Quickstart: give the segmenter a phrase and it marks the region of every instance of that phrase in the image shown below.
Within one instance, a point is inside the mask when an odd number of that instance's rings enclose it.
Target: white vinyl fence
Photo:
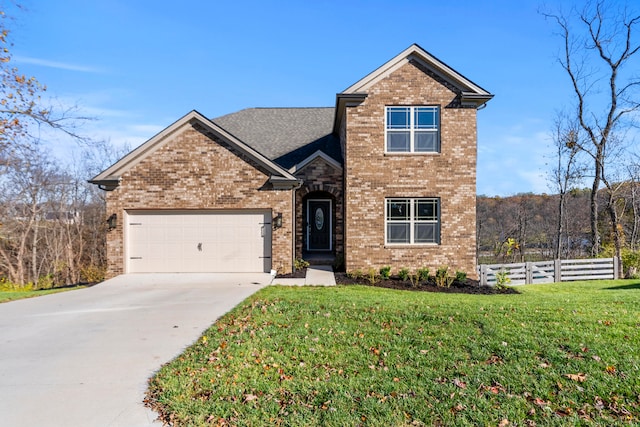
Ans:
[[[618,279],[618,258],[579,259],[569,260],[560,260],[506,264],[494,264],[477,266],[481,285],[496,285],[496,273],[506,272],[510,280],[510,285],[550,283],[565,281],[606,279]]]

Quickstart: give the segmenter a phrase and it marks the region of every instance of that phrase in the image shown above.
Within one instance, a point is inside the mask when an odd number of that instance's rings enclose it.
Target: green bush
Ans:
[[[435,276],[436,286],[449,288],[455,279],[455,277],[449,276],[448,271],[448,266],[444,266],[437,269]]]
[[[301,258],[299,258],[294,261],[294,266],[296,270],[300,270],[309,267],[310,263]]]
[[[14,283],[10,281],[6,278],[2,277],[0,280],[0,292],[17,292],[24,291],[26,292],[34,290],[34,286],[33,283],[29,283],[22,285]]]
[[[98,266],[91,264],[81,268],[81,278],[84,282],[91,283],[98,283],[104,281],[106,273],[106,268],[102,266]]]
[[[368,270],[367,277],[368,282],[372,285],[376,283],[378,280],[378,276],[379,278],[377,271],[373,267]]]
[[[427,281],[429,278],[430,269],[429,271],[429,268],[424,267],[426,268],[421,268],[417,270],[417,274],[418,280],[423,281]]]
[[[508,284],[511,283],[511,279],[510,279],[508,271],[504,270],[501,270],[501,271],[495,274],[496,282],[496,288],[501,289],[506,289]]]
[[[380,268],[379,272],[381,277],[386,280],[390,278],[391,267],[389,266],[384,266]]]
[[[401,268],[398,273],[399,278],[405,281],[409,279],[410,273],[408,269],[406,268]]]
[[[456,273],[455,280],[458,282],[463,283],[466,281],[467,277],[467,273],[462,271],[456,271]]]
[[[362,270],[357,269],[357,270],[350,271],[346,273],[347,277],[351,278],[352,279],[359,279],[363,277],[364,277],[364,272],[363,274]]]
[[[50,275],[41,276],[38,280],[36,284],[36,288],[44,290],[45,289],[50,289],[56,286],[55,285],[55,284],[53,275],[49,274]]]

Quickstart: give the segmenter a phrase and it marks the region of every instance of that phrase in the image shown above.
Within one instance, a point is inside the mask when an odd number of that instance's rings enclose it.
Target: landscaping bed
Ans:
[[[351,277],[345,273],[335,273],[336,284],[349,285],[355,284],[410,291],[434,292],[451,293],[478,294],[488,295],[495,294],[518,294],[518,291],[509,287],[501,287],[481,286],[477,280],[467,279],[463,281],[455,280],[449,287],[441,286],[437,286],[434,280],[419,281],[413,282],[409,280],[404,280],[397,276],[392,276],[387,279],[376,279],[372,281],[367,277]]]

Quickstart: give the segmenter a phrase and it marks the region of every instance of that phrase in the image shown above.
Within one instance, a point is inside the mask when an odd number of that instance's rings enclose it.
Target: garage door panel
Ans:
[[[262,272],[270,270],[271,240],[270,212],[222,211],[194,213],[171,211],[159,211],[155,212],[128,212],[127,246],[128,250],[128,272]]]

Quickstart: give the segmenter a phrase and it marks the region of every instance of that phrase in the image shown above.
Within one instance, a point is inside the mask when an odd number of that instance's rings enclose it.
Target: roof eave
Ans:
[[[116,177],[104,179],[94,179],[87,181],[90,183],[98,186],[101,190],[108,191],[113,191],[118,187],[120,183],[120,179]]]
[[[461,93],[461,103],[463,107],[472,107],[479,108],[481,107],[494,97],[494,95],[489,93],[482,93],[466,92]]]
[[[345,92],[336,94],[336,100],[335,115],[333,131],[334,134],[339,134],[341,124],[344,117],[344,112],[346,107],[355,106],[359,105],[367,98],[368,94],[366,93],[343,93]]]

